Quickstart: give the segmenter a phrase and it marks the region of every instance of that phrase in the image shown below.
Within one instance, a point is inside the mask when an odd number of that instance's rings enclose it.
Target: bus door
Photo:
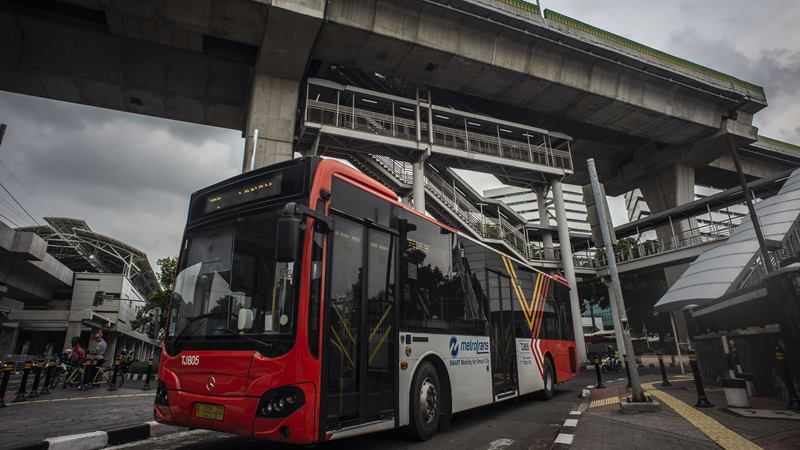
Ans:
[[[395,277],[398,237],[393,231],[370,222],[362,222],[336,215],[331,256],[329,263],[330,285],[327,316],[328,352],[325,379],[327,392],[325,409],[327,429],[336,429],[383,420],[393,420],[395,416],[396,329],[395,324]]]
[[[496,400],[500,400],[514,395],[517,389],[516,366],[516,343],[514,331],[514,324],[511,280],[508,276],[492,271],[488,271],[488,286],[489,308],[491,331],[491,339],[493,392]]]

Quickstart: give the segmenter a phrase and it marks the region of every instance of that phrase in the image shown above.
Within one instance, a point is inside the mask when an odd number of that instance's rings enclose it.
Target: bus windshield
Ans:
[[[286,353],[294,342],[297,295],[297,276],[294,270],[298,263],[275,263],[275,227],[279,214],[279,208],[191,229],[186,236],[182,250],[181,263],[176,279],[167,338],[167,349],[172,355],[184,350],[256,350],[267,356],[277,356]]]

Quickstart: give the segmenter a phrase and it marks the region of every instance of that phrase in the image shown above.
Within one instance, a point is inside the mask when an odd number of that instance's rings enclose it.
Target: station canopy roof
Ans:
[[[139,292],[145,296],[154,291],[160,290],[158,280],[144,252],[128,244],[113,238],[94,232],[84,220],[71,218],[55,217],[44,217],[45,225],[21,228],[18,230],[34,232],[47,241],[49,253],[74,272],[117,273],[125,275]]]
[[[724,243],[707,250],[698,257],[655,305],[656,311],[675,311],[689,305],[701,306],[738,291],[753,273],[754,264],[758,264],[760,251],[752,221],[749,216]],[[777,195],[754,204],[765,239],[772,241],[784,242],[800,215],[800,169],[793,171]]]

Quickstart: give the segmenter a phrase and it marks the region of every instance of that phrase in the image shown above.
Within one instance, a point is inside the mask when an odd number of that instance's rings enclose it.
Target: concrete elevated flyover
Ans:
[[[305,76],[325,76],[332,66],[346,66],[372,77],[376,73],[398,86],[426,87],[442,92],[434,96],[435,104],[461,104],[460,110],[563,132],[575,138],[571,149],[576,160],[595,157],[610,195],[622,193],[648,172],[677,164],[700,167],[722,155],[719,137],[731,133],[745,143],[757,139],[751,116],[767,105],[762,88],[658,51],[547,10],[542,18],[535,6],[507,0],[343,0],[329,3],[322,0],[150,0],[141,2],[68,0],[54,2],[3,0],[0,6],[0,89],[79,103],[240,130],[250,141],[258,128],[257,166],[289,157],[299,134],[298,114]],[[577,167],[567,181],[580,184],[586,181],[584,167]],[[635,164],[642,159],[658,162],[646,167]],[[399,87],[391,94],[402,95],[409,92]]]

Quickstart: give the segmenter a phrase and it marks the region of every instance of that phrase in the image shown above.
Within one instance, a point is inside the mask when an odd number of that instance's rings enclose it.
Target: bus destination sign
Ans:
[[[260,200],[281,195],[281,191],[283,172],[278,172],[255,181],[220,192],[213,193],[205,197],[204,214],[206,214],[230,207],[256,200]]]

